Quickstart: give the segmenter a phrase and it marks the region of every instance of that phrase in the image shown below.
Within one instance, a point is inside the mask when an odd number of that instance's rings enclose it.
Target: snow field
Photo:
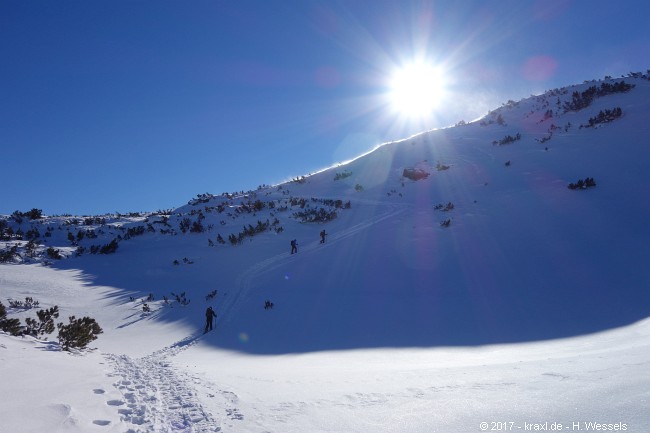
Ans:
[[[632,92],[598,98],[587,110],[556,114],[552,120],[539,120],[554,96],[521,101],[517,106],[498,108],[507,125],[470,125],[430,132],[382,147],[354,161],[310,176],[304,184],[290,183],[256,192],[256,198],[281,202],[289,197],[350,199],[352,206],[327,224],[301,223],[278,211],[285,232],[265,232],[239,245],[208,246],[208,240],[271,216],[271,210],[231,218],[207,213],[206,222],[216,227],[209,233],[167,236],[157,232],[121,241],[117,254],[73,257],[44,266],[40,263],[0,265],[0,300],[34,297],[43,309],[58,304],[63,322],[70,315],[94,317],[104,330],[89,351],[73,354],[58,351],[56,343],[0,334],[0,432],[327,432],[479,432],[483,423],[505,423],[514,429],[554,422],[587,430],[587,422],[625,425],[628,432],[645,432],[650,426],[647,408],[650,392],[650,309],[647,220],[650,204],[645,197],[650,82],[638,79]],[[577,128],[601,109],[622,106],[624,117],[595,128]],[[203,336],[204,310],[210,304],[217,310],[216,330]],[[594,176],[598,187],[583,191],[568,191],[566,185],[586,176]],[[404,167],[430,171],[428,179],[412,181],[401,178]],[[161,299],[185,291],[191,302],[184,306]],[[500,147],[491,142],[521,132],[522,140]],[[56,230],[50,244],[68,248],[64,230]],[[534,140],[548,135],[550,121],[561,127],[545,144]],[[202,206],[185,205],[175,211],[183,218]],[[9,311],[10,317],[31,318],[36,311]],[[289,255],[289,240],[298,238],[299,254]],[[144,313],[141,303],[151,293],[151,313]],[[324,227],[329,234],[324,245],[319,244],[318,232]],[[453,202],[454,210],[438,211],[433,206]],[[353,175],[333,181],[343,169]],[[274,302],[274,309],[263,309],[265,299]],[[232,198],[230,210],[244,199]],[[205,299],[215,288],[217,297]],[[450,217],[450,227],[439,225]]]

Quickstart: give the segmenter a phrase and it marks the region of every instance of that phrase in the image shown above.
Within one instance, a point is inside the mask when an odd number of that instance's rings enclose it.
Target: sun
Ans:
[[[446,81],[442,69],[433,65],[424,63],[412,63],[395,71],[392,76],[389,96],[391,105],[394,111],[408,118],[422,118],[428,116],[444,101]]]

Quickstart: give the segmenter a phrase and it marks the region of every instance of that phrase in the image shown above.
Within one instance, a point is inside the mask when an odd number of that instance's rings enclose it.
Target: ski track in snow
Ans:
[[[213,415],[204,409],[200,402],[193,380],[174,366],[168,358],[194,345],[198,340],[199,334],[191,336],[142,358],[132,358],[126,355],[106,354],[106,358],[114,365],[115,372],[110,375],[120,378],[113,384],[122,394],[124,400],[110,400],[106,404],[117,407],[122,421],[133,426],[125,433],[174,432],[191,433],[218,432],[222,431],[220,422],[214,419]]]
[[[114,367],[114,372],[109,375],[118,378],[114,385],[122,395],[122,400],[109,400],[106,404],[116,407],[122,421],[130,427],[125,433],[163,433],[170,432],[189,433],[222,432],[222,423],[205,409],[199,401],[197,386],[201,386],[208,397],[213,397],[219,394],[224,400],[224,414],[227,421],[236,421],[244,418],[237,406],[238,397],[231,392],[211,389],[199,379],[195,380],[175,367],[169,359],[197,343],[201,334],[196,333],[142,358],[133,358],[127,355],[108,354],[104,355]],[[230,320],[242,305],[252,287],[252,280],[260,274],[274,269],[296,258],[288,253],[281,253],[255,264],[237,278],[238,291],[236,295],[229,297],[227,303],[223,305],[223,314],[216,320]],[[350,227],[330,237],[325,247],[335,244],[360,232],[386,219],[401,213],[404,209],[389,203],[385,210],[374,217]],[[303,245],[300,252],[303,254],[323,247],[318,241]]]
[[[250,291],[253,279],[260,274],[278,268],[296,257],[288,253],[281,253],[259,262],[249,268],[236,278],[236,285],[239,289],[236,293],[231,296],[227,297],[221,308],[222,312],[216,322],[217,326],[222,321],[229,322],[239,309]],[[404,206],[400,207],[394,204],[390,204],[375,202],[367,202],[375,205],[379,204],[386,205],[387,210],[373,217],[341,231],[336,234],[331,236],[326,244],[322,245],[317,241],[311,242],[300,247],[300,253],[304,254],[319,248],[326,247],[330,245],[335,244],[360,232],[386,219],[399,214],[405,211]]]

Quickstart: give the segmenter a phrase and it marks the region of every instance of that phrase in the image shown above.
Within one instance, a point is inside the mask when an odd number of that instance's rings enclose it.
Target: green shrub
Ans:
[[[83,349],[91,342],[97,339],[97,335],[103,333],[102,329],[93,318],[85,317],[78,319],[74,316],[70,316],[68,326],[61,323],[57,325],[59,330],[58,335],[58,339],[61,346],[62,350],[69,350],[73,348]]]
[[[6,318],[6,308],[0,301],[0,330],[8,333],[15,336],[21,335],[22,331],[22,327],[20,323],[19,319],[10,319]]]
[[[0,263],[3,263],[13,261],[14,257],[18,256],[18,245],[14,245],[7,250],[0,250]]]
[[[113,239],[109,244],[106,244],[99,248],[99,253],[102,254],[108,254],[115,253],[118,247],[118,244],[117,239]]]
[[[46,334],[51,334],[55,329],[54,319],[59,317],[58,305],[46,310],[39,310],[37,313],[38,321],[29,317],[25,320],[26,324],[25,334],[36,336],[40,336]]]
[[[335,181],[337,180],[344,179],[348,177],[352,176],[352,172],[345,170],[345,171],[341,173],[337,172],[334,179]]]
[[[62,257],[59,250],[52,247],[48,247],[46,251],[47,256],[52,259],[62,259]]]

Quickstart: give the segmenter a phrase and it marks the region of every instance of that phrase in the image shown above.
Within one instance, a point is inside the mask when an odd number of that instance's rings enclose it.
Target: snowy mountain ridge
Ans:
[[[1,218],[0,301],[36,298],[43,309],[58,305],[62,316],[94,316],[105,331],[83,356],[71,357],[57,350],[57,343],[0,334],[0,357],[9,372],[28,367],[33,380],[25,386],[4,372],[2,398],[11,402],[2,414],[10,431],[363,431],[474,431],[490,416],[509,416],[523,424],[524,419],[621,422],[638,432],[650,424],[641,408],[647,399],[650,301],[646,218],[650,213],[644,183],[649,151],[650,83],[644,75],[579,85],[508,103],[475,122],[427,132],[380,147],[348,163],[281,184],[239,194],[203,194],[174,210],[126,215],[44,217],[37,209]],[[30,399],[38,388],[40,416],[30,417],[26,398],[10,398],[25,388]],[[207,305],[217,310],[216,331],[202,335]],[[33,309],[9,308],[7,316],[23,320],[34,315]],[[596,186],[570,189],[569,184],[591,178]],[[298,253],[290,254],[290,240],[298,241]],[[550,397],[565,394],[567,404]],[[49,365],[61,380],[49,377]]]
[[[5,217],[5,252],[15,245],[16,253],[10,261],[39,262],[67,268],[93,260],[111,261],[123,254],[146,256],[149,245],[163,246],[170,254],[156,254],[151,265],[165,273],[191,266],[195,269],[212,261],[226,261],[228,255],[247,254],[242,250],[273,247],[275,253],[287,252],[290,239],[315,243],[321,229],[329,230],[329,244],[347,236],[351,227],[382,226],[369,221],[389,219],[391,215],[407,214],[422,221],[376,236],[389,237],[394,245],[379,260],[395,260],[396,253],[404,256],[402,275],[413,266],[426,282],[412,285],[424,291],[435,280],[443,293],[456,293],[459,287],[473,287],[462,268],[472,266],[457,256],[442,253],[454,252],[450,242],[455,242],[456,254],[471,247],[467,254],[497,250],[499,241],[489,240],[490,245],[472,245],[474,239],[491,235],[500,239],[511,237],[507,244],[517,244],[516,236],[526,240],[531,249],[524,257],[540,256],[549,261],[542,266],[557,270],[554,284],[564,287],[571,286],[557,276],[569,262],[580,263],[579,251],[564,257],[562,264],[549,259],[574,247],[566,238],[581,236],[578,245],[591,236],[585,229],[591,217],[615,222],[619,210],[606,219],[599,199],[607,193],[613,203],[615,189],[637,188],[636,183],[618,186],[610,163],[617,157],[608,153],[608,142],[621,135],[630,143],[617,145],[616,154],[633,155],[640,150],[634,137],[625,137],[625,130],[648,128],[639,122],[648,113],[644,99],[649,83],[643,78],[627,78],[555,90],[516,103],[511,101],[475,123],[424,133],[403,141],[387,144],[350,163],[280,185],[263,187],[244,194],[201,195],[173,211],[123,216],[28,218]],[[181,279],[176,287],[168,287],[168,292],[133,286],[135,294],[169,298],[183,291],[211,292],[213,286],[201,281],[196,289],[184,287]],[[606,94],[579,110],[565,110],[575,96],[596,88],[620,88]],[[586,129],[588,120],[607,107],[624,107],[624,117]],[[565,189],[567,185],[587,177],[596,177],[597,189],[582,195]],[[538,274],[541,263],[513,256],[509,263]],[[547,224],[549,230],[561,230],[560,217],[575,227],[556,240],[541,227]],[[504,287],[519,291],[498,272],[486,269]],[[426,176],[419,181],[408,178],[408,170],[416,170]],[[646,210],[641,202],[627,213],[639,215]],[[529,277],[511,268],[510,276],[527,281]],[[385,280],[395,287],[404,284],[395,275]],[[603,250],[600,259],[610,263],[610,248]],[[625,170],[628,184],[633,161],[627,161]],[[508,321],[497,334],[502,337],[512,323]],[[218,286],[236,291],[227,280]],[[592,233],[604,232],[606,227],[596,226]],[[511,217],[518,218],[520,227],[513,227]],[[57,257],[71,257],[63,263],[55,262]],[[442,268],[448,265],[456,267],[453,272]],[[492,270],[504,263],[491,263]],[[365,286],[357,274],[357,285]],[[577,280],[570,285],[583,285]]]

